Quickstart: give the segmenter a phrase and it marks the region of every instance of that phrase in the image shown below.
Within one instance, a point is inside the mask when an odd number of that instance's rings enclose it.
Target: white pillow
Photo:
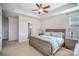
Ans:
[[[52,35],[53,37],[57,37],[62,38],[64,35],[64,33],[60,32],[52,32]]]
[[[79,43],[77,43],[74,50],[74,56],[79,56]]]
[[[54,32],[51,32],[51,36],[54,36]]]
[[[51,36],[51,32],[45,32],[44,35]]]

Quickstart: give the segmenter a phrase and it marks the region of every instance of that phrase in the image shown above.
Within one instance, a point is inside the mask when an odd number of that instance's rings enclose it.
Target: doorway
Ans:
[[[8,32],[9,28],[8,21],[8,17],[6,17],[2,16],[2,46],[6,45],[4,44],[7,40],[8,42],[9,36],[8,37],[9,34],[9,30]]]
[[[32,33],[32,24],[30,23],[28,23],[28,39],[30,35],[31,37]]]

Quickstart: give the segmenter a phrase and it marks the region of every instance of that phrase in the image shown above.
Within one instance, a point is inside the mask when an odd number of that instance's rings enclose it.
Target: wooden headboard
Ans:
[[[60,32],[64,33],[64,37],[63,37],[65,40],[65,29],[46,29],[46,32]]]

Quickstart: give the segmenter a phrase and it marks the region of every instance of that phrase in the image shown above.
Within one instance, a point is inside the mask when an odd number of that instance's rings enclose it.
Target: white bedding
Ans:
[[[50,42],[50,37],[45,35],[42,35],[38,36],[33,36],[40,39],[46,41]]]
[[[74,56],[79,56],[79,43],[76,43],[76,45],[74,51]]]
[[[47,41],[51,43],[53,48],[53,53],[55,53],[60,47],[64,42],[64,39],[62,38],[54,37],[45,35],[42,35],[38,36],[34,36],[37,38]]]

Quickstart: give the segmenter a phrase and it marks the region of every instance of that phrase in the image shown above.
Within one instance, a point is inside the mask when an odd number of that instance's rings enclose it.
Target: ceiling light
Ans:
[[[40,9],[37,11],[42,12],[43,12],[43,9]]]

